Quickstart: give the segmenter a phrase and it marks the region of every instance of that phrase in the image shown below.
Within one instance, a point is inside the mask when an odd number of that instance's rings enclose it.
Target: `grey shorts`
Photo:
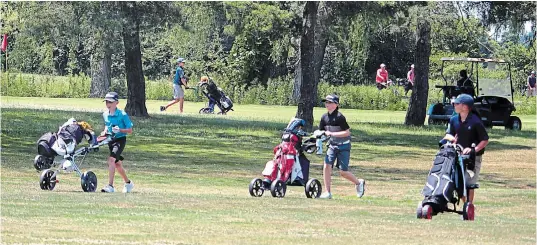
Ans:
[[[348,171],[350,156],[351,144],[349,143],[350,144],[336,145],[329,145],[325,159],[325,164],[332,165],[332,167],[334,163],[337,159],[337,165],[341,171]]]
[[[184,98],[184,92],[181,86],[176,84],[173,84],[173,89],[174,99],[179,99]]]
[[[481,167],[482,159],[482,155],[478,156],[476,156],[475,160],[475,164],[474,175],[471,179],[470,177],[467,171],[465,174],[466,182],[467,187],[468,186],[477,184]]]

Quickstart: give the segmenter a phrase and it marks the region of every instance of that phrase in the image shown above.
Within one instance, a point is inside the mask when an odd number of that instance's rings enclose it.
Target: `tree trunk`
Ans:
[[[123,37],[125,52],[125,65],[127,81],[127,87],[128,91],[127,96],[127,102],[125,110],[130,116],[148,117],[146,106],[145,81],[143,74],[142,65],[140,45],[139,28],[140,23],[138,10],[136,7],[137,2],[121,2],[122,11],[125,16],[125,19],[123,29]]]
[[[301,51],[300,49],[300,45],[298,45],[298,48],[296,53],[298,57],[294,63],[294,79],[293,90],[292,99],[294,103],[298,103],[300,100],[300,88],[302,81],[301,65],[300,60]],[[298,43],[300,43],[300,39],[299,38]]]
[[[88,97],[95,98],[104,97],[110,88],[111,80],[111,63],[112,53],[110,49],[106,48],[101,51],[102,52],[97,52],[91,55],[91,81],[90,96]]]
[[[323,65],[324,58],[327,45],[329,40],[328,29],[332,21],[332,17],[330,8],[330,4],[333,4],[333,2],[320,2],[319,10],[317,17],[317,24],[315,28],[315,37],[314,60],[314,79],[313,90],[314,106],[319,103],[318,96],[318,85],[320,81],[321,75],[321,69]]]
[[[425,19],[420,19],[417,28],[417,37],[415,57],[415,83],[410,100],[408,109],[405,120],[405,124],[408,125],[420,126],[424,125],[426,114],[428,94],[428,87],[429,61],[431,49],[430,40],[430,23]]]
[[[313,97],[315,85],[315,30],[318,7],[318,2],[307,1],[303,14],[304,18],[303,27],[300,45],[300,60],[301,78],[302,80],[300,84],[300,100],[298,103],[298,108],[296,116],[306,121],[306,130],[310,131],[312,129],[313,121],[313,114],[314,100],[317,99]]]

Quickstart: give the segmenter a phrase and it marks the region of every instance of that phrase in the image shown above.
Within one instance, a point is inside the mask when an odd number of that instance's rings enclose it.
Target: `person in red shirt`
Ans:
[[[413,64],[409,67],[411,68],[409,72],[408,70],[407,77],[407,83],[405,85],[405,96],[407,96],[408,91],[412,90],[412,89],[414,85],[415,76],[414,69],[414,64]]]
[[[380,69],[377,70],[376,79],[377,88],[380,90],[381,90],[388,87],[388,72],[385,67],[386,67],[386,65],[382,63],[380,66]]]

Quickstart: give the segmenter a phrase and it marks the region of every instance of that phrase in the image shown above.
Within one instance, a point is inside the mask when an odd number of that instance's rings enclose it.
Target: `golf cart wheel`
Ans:
[[[319,198],[322,192],[322,187],[320,181],[316,179],[312,178],[306,184],[305,189],[305,193],[308,199],[309,198]]]
[[[432,219],[433,208],[429,205],[424,205],[426,206],[423,206],[422,210],[422,214],[421,214],[423,219]]]
[[[465,202],[463,206],[463,220],[466,220],[473,221],[475,217],[475,208],[473,204],[466,202]]]
[[[249,185],[249,192],[251,196],[256,197],[261,197],[264,193],[263,183],[261,179],[257,178],[256,178],[252,180]]]
[[[212,113],[209,108],[203,108],[199,110],[199,114],[212,114]]]
[[[45,157],[41,155],[36,155],[36,157],[34,159],[34,166],[36,169],[37,170],[42,170],[51,168],[50,160]]]
[[[422,214],[423,204],[422,206],[422,202],[421,200],[418,204],[416,214],[418,219],[422,219],[423,218]]]
[[[506,124],[506,129],[508,129],[520,131],[522,127],[522,123],[520,119],[519,118],[515,116],[511,116],[507,125]]]
[[[308,146],[306,149],[306,151],[308,154],[312,154],[317,151],[317,147],[314,145],[310,145],[312,146]]]
[[[54,189],[57,182],[55,174],[55,171],[51,170],[52,169],[47,169],[42,172],[40,176],[40,186],[42,190],[50,190],[52,191]]]
[[[86,171],[88,172],[84,172],[81,176],[81,186],[84,192],[95,192],[97,188],[97,178],[95,174],[91,171]]]
[[[282,198],[285,196],[286,192],[286,184],[281,180],[275,180],[271,185],[271,186],[270,190],[273,197],[277,197]]]
[[[443,123],[443,121],[435,119],[429,118],[428,121],[428,125],[442,125]]]

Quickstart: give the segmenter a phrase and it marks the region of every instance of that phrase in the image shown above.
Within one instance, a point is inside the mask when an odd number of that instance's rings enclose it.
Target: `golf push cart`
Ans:
[[[521,130],[522,124],[519,118],[511,115],[516,109],[514,105],[513,93],[514,93],[511,77],[510,63],[500,59],[468,58],[441,58],[442,63],[441,70],[441,75],[446,85],[436,85],[435,88],[440,88],[443,92],[443,98],[442,102],[430,105],[427,112],[429,125],[436,124],[447,124],[454,113],[454,108],[450,101],[460,94],[464,93],[472,95],[475,101],[474,108],[482,120],[486,127],[499,126],[503,126],[507,129]],[[452,67],[446,67],[446,63],[452,64]],[[462,76],[464,73],[467,77]]]

